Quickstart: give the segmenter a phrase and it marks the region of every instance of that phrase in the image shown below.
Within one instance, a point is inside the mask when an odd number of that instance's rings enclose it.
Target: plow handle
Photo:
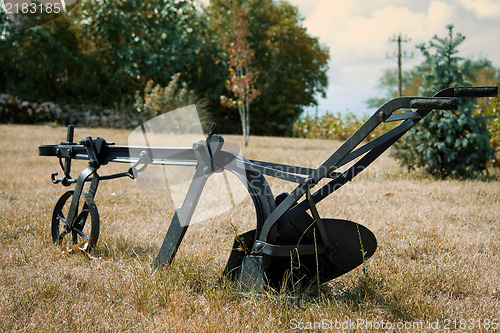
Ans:
[[[493,97],[497,96],[498,92],[498,87],[494,86],[486,86],[484,87],[459,87],[453,88],[454,90],[454,96],[457,97]]]
[[[458,107],[458,100],[455,98],[441,98],[437,97],[435,98],[417,98],[411,101],[410,104],[411,108],[420,109],[429,109],[450,110],[456,110]]]

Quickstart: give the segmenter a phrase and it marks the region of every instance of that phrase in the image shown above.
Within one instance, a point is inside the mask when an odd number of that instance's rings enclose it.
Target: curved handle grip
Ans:
[[[440,98],[436,97],[434,98],[418,98],[411,100],[410,105],[411,108],[420,109],[428,109],[449,110],[456,110],[458,107],[458,98]]]
[[[486,86],[482,87],[457,87],[453,88],[454,90],[454,96],[457,97],[494,97],[498,95],[498,87],[494,86]]]

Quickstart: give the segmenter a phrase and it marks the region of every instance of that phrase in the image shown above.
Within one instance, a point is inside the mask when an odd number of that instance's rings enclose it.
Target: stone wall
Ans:
[[[134,128],[143,122],[142,116],[132,107],[120,109],[106,109],[96,106],[90,108],[86,107],[77,108],[67,105],[61,105],[51,102],[34,102],[26,101],[14,96],[5,94],[0,94],[0,123],[15,124],[39,124],[56,123],[64,126],[70,124],[80,127],[102,127],[125,128]]]

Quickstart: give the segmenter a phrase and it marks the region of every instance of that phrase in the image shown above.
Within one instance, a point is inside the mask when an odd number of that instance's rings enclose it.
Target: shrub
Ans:
[[[489,132],[491,136],[490,140],[490,144],[498,153],[500,150],[500,98],[494,98],[487,109],[481,115],[485,117],[487,122],[487,127]],[[496,162],[497,166],[500,166],[500,162],[497,157],[495,163]]]
[[[177,73],[172,76],[171,80],[165,88],[158,84],[156,86],[153,81],[149,80],[145,86],[143,97],[137,91],[135,104],[137,111],[143,115],[144,120],[150,119],[170,111],[183,107],[195,104],[203,127],[209,126],[210,117],[208,109],[209,103],[207,99],[203,98],[200,99],[194,91],[189,89],[186,85],[179,81],[181,73]]]
[[[435,111],[425,118],[400,141],[396,143],[391,155],[400,161],[401,165],[406,166],[411,170],[422,168],[437,179],[441,179],[451,176],[458,178],[471,178],[482,174],[487,168],[487,162],[494,157],[494,150],[490,147],[485,119],[481,117],[473,117],[470,112],[463,108],[459,111]]]
[[[347,139],[366,122],[369,117],[367,116],[360,117],[351,112],[349,112],[343,115],[339,112],[335,113],[331,113],[327,111],[326,114],[320,117],[312,117],[308,115],[299,119],[293,126],[293,137],[326,139],[335,139],[343,141]],[[370,141],[384,133],[390,128],[394,126],[390,124],[385,124],[380,126],[367,136],[366,140]]]

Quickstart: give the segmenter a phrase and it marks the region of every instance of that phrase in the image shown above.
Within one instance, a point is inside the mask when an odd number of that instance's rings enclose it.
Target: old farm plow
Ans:
[[[69,125],[66,141],[53,145],[39,145],[39,156],[55,156],[59,159],[63,174],[59,179],[56,171],[52,175],[52,182],[68,186],[75,184],[75,188],[64,193],[55,204],[52,217],[51,228],[53,242],[58,243],[67,238],[74,243],[87,242],[89,250],[96,246],[99,234],[99,215],[94,199],[100,181],[126,177],[139,180],[142,173],[155,166],[172,165],[194,169],[194,174],[184,199],[174,214],[166,235],[154,263],[155,267],[160,268],[172,262],[188,228],[207,180],[211,176],[225,170],[233,174],[243,183],[253,202],[255,209],[255,229],[249,230],[236,237],[224,273],[233,280],[245,286],[279,286],[290,273],[290,265],[293,260],[300,261],[293,271],[293,278],[303,284],[329,281],[357,267],[374,254],[377,244],[375,236],[365,227],[352,221],[320,217],[315,205],[353,179],[409,130],[434,109],[445,110],[457,110],[458,98],[496,96],[498,87],[459,87],[445,89],[428,98],[422,97],[402,97],[391,100],[380,108],[349,138],[317,168],[312,168],[250,160],[227,148],[223,138],[213,126],[206,139],[196,141],[188,148],[156,146],[153,139],[154,129],[146,123],[136,130],[138,145],[120,146],[109,143],[99,136],[95,139],[88,137],[77,143],[73,142],[73,127]],[[273,177],[297,184],[293,191],[274,196],[266,177]],[[101,176],[100,167],[112,162],[133,164],[126,172]],[[384,122],[399,122],[399,124],[372,141],[364,144],[364,139]],[[70,177],[72,159],[88,160],[88,166],[75,178]],[[176,128],[182,132],[189,129]]]

